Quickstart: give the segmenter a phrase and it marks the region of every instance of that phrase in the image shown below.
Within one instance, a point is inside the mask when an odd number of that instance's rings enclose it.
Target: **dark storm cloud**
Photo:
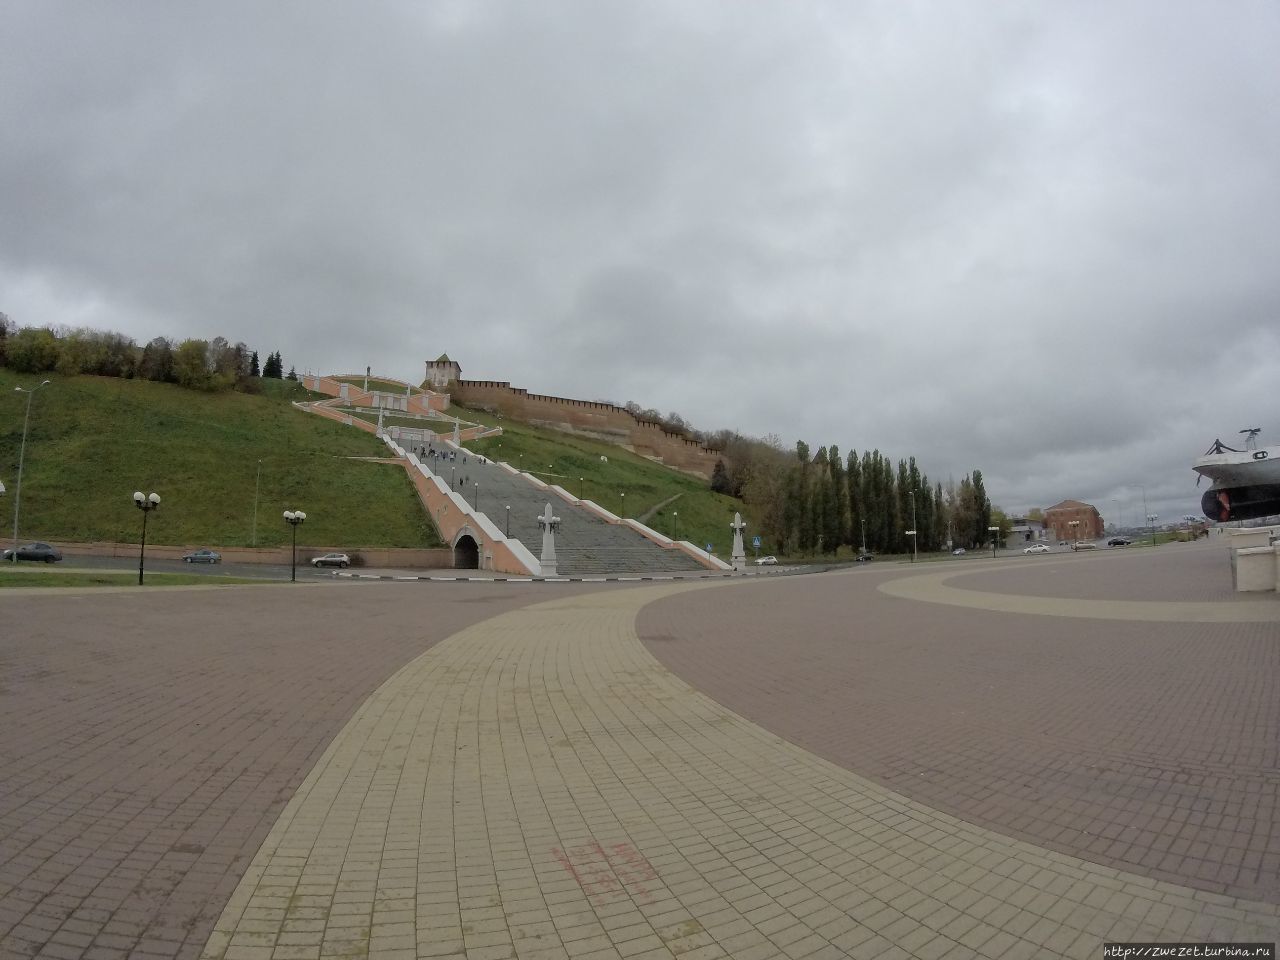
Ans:
[[[533,390],[674,409],[698,425],[916,457],[935,480],[982,468],[995,501],[1015,510],[1068,498],[1148,503],[1170,517],[1192,511],[1197,499],[1189,463],[1215,436],[1266,422],[1280,358],[1276,348],[1280,75],[1273,68],[1280,18],[1273,4],[1103,3],[1006,7],[990,4],[386,3],[363,4],[3,3],[8,49],[0,65],[0,307],[22,324],[96,324],[135,336],[223,336],[282,353],[301,369],[374,369],[417,379],[421,360],[447,350],[471,375],[510,380]]]

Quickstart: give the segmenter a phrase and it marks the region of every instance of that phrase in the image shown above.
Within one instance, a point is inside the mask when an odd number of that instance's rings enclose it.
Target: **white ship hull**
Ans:
[[[1257,448],[1255,439],[1260,430],[1251,428],[1240,432],[1247,435],[1246,450],[1236,450],[1218,441],[1192,465],[1194,470],[1211,481],[1211,488],[1202,494],[1201,506],[1206,517],[1217,522],[1254,519],[1280,514],[1280,447]]]
[[[1280,446],[1249,451],[1237,452],[1233,451],[1202,456],[1193,465],[1194,470],[1212,481],[1213,488],[1260,485],[1265,484],[1280,484]]]

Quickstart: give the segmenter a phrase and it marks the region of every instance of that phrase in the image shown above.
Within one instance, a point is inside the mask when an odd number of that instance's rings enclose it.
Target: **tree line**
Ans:
[[[231,343],[220,336],[209,340],[191,338],[180,341],[158,336],[142,346],[123,334],[81,328],[17,327],[6,315],[0,313],[0,366],[22,373],[56,372],[68,376],[82,374],[163,382],[211,392],[227,390],[257,392],[260,378],[298,380],[293,366],[286,375],[280,351],[272,352],[260,367],[258,352],[250,350],[243,342]]]
[[[815,553],[834,554],[841,546],[877,553],[909,553],[914,545],[909,530],[915,530],[919,551],[938,551],[948,546],[974,549],[990,542],[989,526],[1000,526],[1002,536],[1008,533],[1009,521],[988,499],[980,470],[974,470],[956,483],[934,483],[919,469],[914,455],[895,464],[878,450],[850,452],[842,459],[838,446],[820,447],[814,454],[803,441],[788,453],[775,437],[757,440],[732,434],[716,437],[727,454],[713,472],[712,489],[741,498],[752,512],[764,541],[783,554]]]

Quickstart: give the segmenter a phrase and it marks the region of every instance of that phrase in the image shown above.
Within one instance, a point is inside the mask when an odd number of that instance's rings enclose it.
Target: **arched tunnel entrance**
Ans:
[[[479,569],[479,548],[475,539],[468,534],[463,534],[456,541],[453,548],[453,566],[457,569]]]

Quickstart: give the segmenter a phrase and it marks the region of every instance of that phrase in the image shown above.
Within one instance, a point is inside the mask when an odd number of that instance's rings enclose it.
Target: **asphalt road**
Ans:
[[[216,564],[190,563],[179,560],[152,559],[148,557],[145,562],[145,572],[184,573],[209,576],[214,578],[227,577],[247,578],[277,581],[290,579],[291,567],[286,564],[258,564],[228,562],[224,561]],[[64,558],[57,568],[106,569],[124,572],[138,570],[138,558],[109,557],[81,555],[64,550]],[[314,568],[309,564],[299,563],[297,570],[297,579],[330,578],[337,568]],[[23,566],[42,566],[39,564],[23,564]]]
[[[184,573],[214,577],[230,577],[279,581],[290,579],[291,567],[286,564],[239,563],[224,561],[216,564],[187,563],[180,560],[169,560],[147,557],[145,570],[151,572]],[[82,555],[64,550],[64,558],[59,568],[106,569],[124,572],[137,570],[138,562],[136,557],[109,557]],[[449,575],[457,572],[452,570],[432,569],[359,568],[358,572],[372,574],[398,576],[416,576],[439,573]],[[297,580],[330,579],[339,569],[330,567],[315,568],[305,562],[297,565]],[[975,549],[962,556],[946,559],[955,560],[991,558],[989,550]],[[1021,549],[1000,550],[999,557],[1023,556]],[[1071,554],[1071,547],[1051,546],[1050,554]],[[1027,559],[1038,559],[1035,554]]]

